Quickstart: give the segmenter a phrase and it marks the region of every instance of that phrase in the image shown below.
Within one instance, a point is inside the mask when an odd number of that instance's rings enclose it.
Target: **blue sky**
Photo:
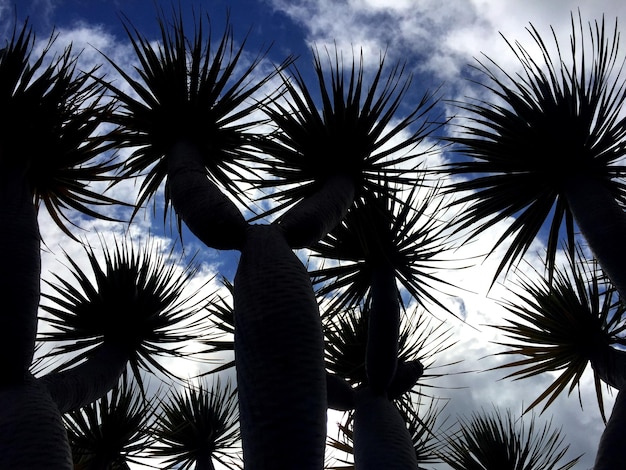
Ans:
[[[208,13],[217,33],[221,34],[227,11],[238,41],[249,31],[247,50],[253,54],[273,43],[268,60],[278,63],[289,55],[298,56],[297,66],[305,73],[310,73],[310,47],[338,47],[348,57],[356,50],[363,50],[366,63],[376,67],[381,51],[386,51],[390,63],[402,59],[414,75],[413,88],[407,99],[417,100],[425,90],[440,87],[442,97],[451,100],[480,95],[481,90],[466,80],[475,57],[485,53],[508,71],[515,72],[518,65],[499,34],[532,46],[526,29],[530,21],[548,38],[551,25],[562,44],[567,44],[570,27],[570,12],[579,8],[584,21],[592,21],[604,15],[610,24],[618,17],[626,18],[626,3],[620,0],[576,1],[564,0],[343,0],[232,0],[181,2],[184,15],[191,20],[192,5],[196,12]],[[85,67],[100,63],[106,75],[115,79],[115,74],[94,48],[100,50],[130,70],[134,60],[119,18],[121,12],[147,37],[158,40],[156,13],[153,0],[18,0],[16,9],[19,22],[28,15],[39,39],[47,39],[54,25],[59,33],[58,46],[63,47],[73,41],[77,50],[84,49],[81,59]],[[488,341],[498,340],[493,331],[483,325],[497,323],[504,313],[497,300],[507,297],[509,284],[500,281],[489,291],[489,284],[498,256],[498,251],[493,259],[479,260],[470,270],[446,274],[448,281],[476,294],[459,294],[443,301],[466,315],[467,326],[445,317],[457,343],[436,361],[441,364],[464,360],[454,371],[484,371],[499,364],[501,360],[488,357],[499,349]],[[431,384],[442,388],[435,391],[449,402],[444,412],[452,417],[497,405],[510,408],[517,415],[551,382],[548,376],[522,382],[501,380],[503,373],[494,371],[451,375]],[[582,380],[581,395],[584,411],[580,408],[576,394],[558,399],[545,414],[545,418],[553,417],[553,424],[564,427],[567,441],[571,443],[571,457],[584,452],[585,456],[577,468],[591,468],[602,424],[595,400],[591,375]],[[47,248],[43,256],[44,274],[65,269],[59,262],[61,247],[76,259],[83,256],[79,246],[60,233],[43,213],[40,222]],[[162,230],[160,214],[149,211],[139,214],[131,230],[132,236],[140,241],[149,233],[162,239],[165,246],[172,242],[172,233]],[[201,276],[225,275],[232,279],[237,255],[203,251]],[[471,245],[460,248],[457,256],[467,258],[487,252],[500,233],[487,233]],[[84,239],[97,241],[98,233],[125,230],[122,226],[96,221],[82,221]],[[11,26],[15,9],[12,1],[0,0],[0,33],[5,34]],[[132,201],[138,188],[130,182],[117,189],[117,197]],[[540,266],[543,246],[539,239],[530,251],[529,266]],[[190,254],[200,247],[189,234],[185,240],[186,249]],[[441,151],[429,164],[438,164],[450,157]],[[440,108],[445,115],[454,112],[445,102]],[[170,12],[171,2],[162,2],[165,13]],[[609,406],[613,399],[607,394]]]

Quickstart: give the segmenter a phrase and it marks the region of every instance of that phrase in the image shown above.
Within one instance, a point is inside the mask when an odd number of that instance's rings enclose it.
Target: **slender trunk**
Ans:
[[[45,387],[31,376],[25,379],[24,383],[0,388],[0,469],[44,469],[69,470],[73,469],[67,435],[62,423],[61,416],[54,402]]]
[[[194,469],[197,470],[215,470],[215,467],[212,461],[212,459],[210,454],[209,452],[207,456],[203,456],[197,459],[195,465]]]
[[[581,176],[569,178],[568,183],[564,185],[564,194],[570,209],[579,228],[602,268],[619,292],[622,298],[626,298],[626,243],[626,216],[622,207],[618,204],[613,195],[602,182],[592,177]]]
[[[56,373],[49,374],[38,379],[47,389],[62,414],[77,409],[95,401],[111,390],[118,382],[125,370],[129,357],[128,353],[118,346],[105,343],[96,349],[95,353],[84,362],[69,370]]]
[[[396,372],[398,352],[398,343],[400,320],[400,309],[397,288],[393,269],[388,264],[381,264],[373,270],[371,289],[371,305],[368,324],[368,335],[366,351],[366,360],[365,364],[370,388],[376,393],[385,395]]]
[[[594,470],[614,470],[623,468],[626,461],[626,393],[620,390],[617,395],[615,403],[610,417],[601,438],[594,466]]]
[[[277,221],[283,229],[288,243],[293,248],[300,248],[309,247],[318,241],[342,221],[353,202],[355,195],[355,185],[351,178],[344,176],[336,176],[331,178],[313,195],[301,201],[290,209]]]
[[[355,469],[360,470],[414,470],[418,468],[417,457],[410,434],[402,417],[393,403],[383,396],[377,395],[367,388],[357,393],[357,404],[354,416],[354,447]]]
[[[32,195],[23,170],[0,168],[0,266],[0,297],[2,304],[0,311],[0,329],[2,336],[0,343],[0,387],[5,384],[10,385],[23,381],[32,362],[36,333],[38,308],[40,297],[40,238],[35,208]]]
[[[166,190],[171,198],[174,209],[187,226],[203,243],[212,248],[219,249],[241,249],[245,235],[246,222],[240,211],[230,199],[210,180],[200,152],[197,146],[188,141],[181,141],[172,146],[167,158],[168,164],[168,176]]]
[[[288,245],[279,227],[275,225],[254,225],[249,227],[234,284],[235,353],[245,469],[284,469],[319,470],[323,468],[326,427],[326,375],[323,356],[324,344],[318,307],[308,272]]]

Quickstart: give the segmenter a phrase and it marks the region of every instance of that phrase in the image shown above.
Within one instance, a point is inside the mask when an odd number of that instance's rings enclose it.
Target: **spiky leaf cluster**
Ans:
[[[552,271],[564,224],[569,245],[573,251],[575,231],[573,218],[563,195],[564,184],[578,175],[594,178],[606,186],[621,203],[626,202],[626,187],[622,178],[626,168],[620,161],[626,150],[626,122],[622,112],[626,89],[618,53],[617,22],[612,34],[606,31],[604,21],[589,25],[590,46],[584,41],[585,33],[581,18],[577,28],[572,14],[572,30],[569,54],[562,50],[553,30],[555,53],[551,53],[550,48],[532,25],[529,32],[540,53],[539,59],[518,43],[507,42],[523,70],[515,75],[506,72],[489,58],[487,63],[480,62],[476,68],[488,81],[483,85],[491,97],[490,101],[477,100],[467,103],[458,103],[459,108],[467,112],[467,123],[462,126],[460,135],[451,138],[460,154],[468,157],[452,163],[447,168],[452,174],[467,177],[453,181],[449,191],[466,193],[457,202],[467,207],[459,219],[461,227],[473,227],[476,236],[508,217],[516,217],[497,242],[496,247],[512,236],[512,241],[498,268],[498,274],[525,253],[544,226],[549,226],[547,264]]]
[[[391,267],[399,284],[423,307],[429,303],[444,308],[438,297],[438,289],[447,284],[434,274],[434,268],[447,248],[448,234],[446,224],[439,219],[444,209],[445,199],[438,199],[434,190],[424,194],[417,188],[411,189],[404,200],[400,200],[395,187],[388,186],[378,194],[371,193],[357,200],[348,213],[344,221],[311,250],[321,259],[337,261],[338,263],[311,272],[314,282],[322,285],[318,292],[322,296],[334,293],[331,310],[339,310],[356,305],[367,297],[375,270],[385,266]],[[402,297],[398,291],[400,302]]]
[[[104,246],[104,262],[100,262],[94,250],[89,247],[85,249],[92,271],[91,275],[82,269],[74,259],[68,258],[72,271],[72,281],[56,274],[56,283],[48,283],[54,292],[42,295],[53,303],[42,307],[50,316],[44,319],[54,327],[54,331],[42,333],[41,340],[63,342],[52,354],[58,355],[80,352],[60,367],[67,367],[88,357],[94,347],[108,343],[124,349],[129,354],[131,366],[139,379],[139,368],[167,372],[155,358],[160,355],[183,355],[186,343],[201,334],[203,326],[196,313],[204,306],[206,298],[195,297],[183,291],[197,269],[192,263],[180,271],[175,263],[158,253],[158,247],[149,242],[141,251],[134,248],[129,242],[116,242],[115,248],[110,250]]]
[[[200,149],[209,177],[238,198],[240,192],[233,180],[250,167],[241,161],[247,160],[252,140],[250,129],[260,122],[253,117],[258,106],[257,102],[249,103],[250,98],[271,79],[275,71],[264,74],[259,66],[264,54],[259,54],[250,64],[242,68],[245,40],[236,48],[231,25],[227,25],[219,41],[214,43],[211,30],[207,35],[205,29],[210,22],[198,21],[191,37],[185,29],[182,13],[173,12],[174,21],[170,23],[162,13],[159,19],[161,42],[157,47],[127,21],[125,27],[139,62],[139,80],[112,62],[114,66],[130,86],[134,94],[127,93],[109,84],[121,106],[121,111],[116,114],[115,121],[120,126],[122,143],[135,149],[126,162],[122,177],[144,175],[137,206],[143,205],[158,189],[166,177],[167,165],[165,157],[175,142],[188,139]],[[166,192],[166,210],[169,205],[169,200]]]
[[[448,447],[441,455],[442,459],[455,470],[567,470],[574,467],[580,457],[562,464],[569,447],[563,444],[564,438],[560,429],[553,429],[549,421],[540,428],[536,427],[534,415],[528,425],[523,421],[514,420],[509,410],[504,415],[496,408],[493,413],[475,413],[469,418],[460,418],[460,430],[447,438]]]
[[[264,109],[278,129],[265,144],[264,151],[272,158],[262,161],[273,178],[255,181],[260,188],[279,188],[269,195],[280,202],[275,210],[279,210],[313,194],[333,175],[349,176],[354,182],[358,192],[378,187],[381,180],[410,183],[415,173],[405,170],[417,167],[416,157],[427,155],[432,148],[428,147],[417,149],[418,144],[423,143],[437,126],[427,118],[437,101],[428,93],[420,101],[406,116],[394,121],[410,86],[410,79],[405,76],[403,67],[397,65],[387,70],[385,58],[381,57],[378,67],[367,88],[365,82],[365,72],[362,55],[357,65],[355,57],[349,72],[344,72],[344,63],[336,49],[334,59],[329,56],[328,72],[318,51],[314,51],[314,70],[317,80],[317,87],[309,86],[299,69],[294,66],[292,75],[282,74],[287,101],[275,99]],[[316,90],[319,91],[319,110]]]
[[[122,470],[128,468],[127,462],[136,462],[134,457],[143,451],[149,443],[148,432],[152,412],[148,410],[138,388],[127,377],[123,377],[112,391],[97,401],[82,408],[64,415],[64,423],[67,430],[75,468],[105,468],[113,470]]]
[[[118,203],[90,186],[93,182],[116,180],[111,173],[115,166],[110,159],[100,157],[102,153],[112,148],[112,143],[106,141],[112,136],[102,132],[101,123],[110,119],[113,108],[112,103],[104,100],[103,87],[93,78],[94,70],[88,73],[77,73],[76,59],[69,45],[60,55],[50,57],[55,37],[51,37],[37,57],[33,57],[35,37],[26,21],[20,31],[15,24],[11,39],[0,52],[0,108],[4,116],[0,134],[0,165],[4,171],[8,168],[25,168],[28,183],[37,204],[42,203],[58,226],[71,236],[67,211],[74,210],[95,217],[111,220],[93,209],[92,205],[105,205]]]
[[[507,376],[521,379],[535,376],[542,373],[559,371],[559,375],[545,391],[531,404],[530,409],[545,399],[547,408],[563,390],[571,393],[578,384],[590,360],[601,355],[604,350],[612,345],[624,345],[623,333],[626,328],[623,318],[626,309],[613,287],[600,272],[597,266],[585,264],[579,259],[570,258],[568,269],[556,269],[553,282],[543,279],[536,280],[522,279],[519,283],[520,291],[515,293],[518,299],[504,302],[505,308],[516,316],[505,324],[497,326],[510,340],[500,343],[509,349],[499,354],[509,355],[523,355],[524,359],[514,360],[498,368],[514,367],[519,369]],[[597,399],[602,413],[604,413],[600,378],[594,370]]]
[[[203,469],[207,465],[198,462],[210,462],[213,458],[228,468],[241,468],[233,466],[233,459],[236,460],[240,437],[238,422],[237,400],[236,391],[232,390],[229,384],[223,386],[218,379],[211,388],[202,383],[196,388],[192,385],[181,391],[174,391],[161,404],[161,410],[157,417],[154,434],[158,444],[150,451],[154,456],[166,458],[164,468],[192,469],[197,462]]]

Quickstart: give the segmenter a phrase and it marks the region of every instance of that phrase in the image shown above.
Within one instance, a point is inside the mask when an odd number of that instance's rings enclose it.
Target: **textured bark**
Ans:
[[[33,198],[28,185],[25,180],[24,169],[12,169],[0,167],[0,262],[0,297],[2,301],[0,312],[0,329],[2,336],[0,343],[0,384],[15,384],[24,380],[32,361],[36,334],[37,314],[40,297],[40,238]]]
[[[336,176],[331,178],[313,195],[301,201],[290,209],[277,221],[283,229],[288,243],[293,248],[309,247],[318,241],[341,222],[353,202],[355,195],[355,185],[351,178],[344,176]]]
[[[327,386],[328,408],[331,409],[341,411],[346,411],[354,409],[355,405],[355,390],[342,378],[333,374],[327,373],[326,378]]]
[[[614,470],[624,468],[624,462],[626,462],[626,393],[620,390],[617,395],[615,403],[610,417],[601,438],[594,466],[594,470]]]
[[[23,384],[11,386],[0,386],[0,469],[44,469],[67,470],[72,469],[71,453],[66,432],[62,424],[61,416],[46,388],[32,377],[27,377]]]
[[[359,470],[414,470],[418,468],[417,458],[410,435],[402,417],[393,403],[384,397],[373,393],[367,389],[358,392],[356,409],[354,417],[354,448],[355,468]]]
[[[595,178],[583,175],[570,178],[564,186],[564,194],[570,209],[579,228],[601,266],[603,270],[611,280],[623,298],[626,298],[626,246],[626,215],[611,193],[603,183]]]
[[[288,245],[279,227],[272,225],[254,225],[249,227],[234,284],[235,354],[245,469],[249,470],[266,469],[278,470],[283,469],[321,470],[323,466],[326,429],[326,375],[323,358],[323,337],[318,308],[308,272]]]
[[[389,399],[397,399],[412,389],[423,374],[424,370],[423,366],[419,360],[415,360],[411,361],[398,363],[395,375],[387,390],[387,395]]]
[[[117,383],[125,370],[129,356],[127,352],[117,346],[105,343],[97,349],[95,353],[84,362],[69,370],[46,375],[38,379],[48,390],[61,413],[65,413],[77,409],[95,401],[110,391]]]
[[[371,290],[371,306],[369,315],[368,334],[365,365],[370,388],[377,394],[385,394],[396,372],[398,352],[398,343],[400,320],[400,307],[393,268],[384,264],[376,267],[373,271]]]
[[[203,243],[212,248],[219,249],[241,249],[247,224],[242,214],[232,201],[210,180],[199,149],[189,141],[180,141],[173,146],[168,155],[168,173],[167,186],[176,212],[190,229]]]
[[[602,381],[610,386],[619,390],[626,388],[626,352],[607,346],[601,351],[595,353],[591,360],[591,365]]]

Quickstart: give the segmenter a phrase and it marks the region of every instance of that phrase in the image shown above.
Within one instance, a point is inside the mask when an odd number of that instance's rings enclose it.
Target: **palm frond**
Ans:
[[[174,391],[161,404],[161,411],[157,415],[155,435],[158,444],[152,448],[151,454],[156,457],[166,457],[164,468],[180,468],[184,470],[194,468],[196,462],[214,459],[229,468],[239,468],[232,465],[232,459],[237,460],[237,456],[240,451],[240,437],[238,423],[237,398],[236,391],[232,390],[230,384],[222,385],[218,378],[210,388],[202,382],[196,388],[192,385],[181,391]]]
[[[120,203],[92,187],[90,183],[118,181],[112,173],[117,166],[112,157],[102,158],[102,154],[113,148],[112,134],[103,133],[100,125],[111,118],[115,104],[104,99],[104,86],[93,77],[97,69],[84,73],[77,73],[77,57],[72,54],[71,45],[58,56],[48,57],[56,36],[52,35],[37,57],[32,57],[36,37],[26,21],[20,31],[14,26],[12,37],[0,54],[0,108],[6,117],[0,130],[0,144],[2,151],[0,162],[3,166],[27,168],[27,179],[37,205],[43,204],[56,224],[67,234],[74,238],[69,225],[74,225],[67,214],[67,210],[75,210],[92,217],[114,220],[94,210],[93,205],[108,205]]]
[[[240,174],[249,172],[250,166],[242,161],[248,160],[254,139],[251,130],[263,120],[254,117],[259,101],[248,102],[278,72],[274,69],[267,73],[261,71],[261,63],[266,53],[261,53],[243,68],[246,40],[236,47],[231,26],[228,22],[219,41],[213,41],[209,18],[196,23],[192,37],[188,36],[181,11],[173,11],[171,23],[162,11],[159,16],[161,42],[157,47],[126,19],[124,26],[139,62],[137,70],[141,78],[135,79],[112,60],[108,59],[130,86],[133,93],[126,93],[119,88],[108,85],[121,104],[121,112],[116,114],[115,121],[120,127],[122,144],[136,149],[128,159],[122,172],[122,177],[143,175],[138,202],[138,208],[155,194],[166,176],[167,168],[165,156],[176,141],[189,140],[200,148],[210,178],[241,201],[241,192],[234,181]],[[166,214],[170,203],[166,189]],[[204,31],[209,24],[209,34]]]
[[[567,470],[573,468],[581,456],[562,464],[569,447],[565,444],[561,429],[553,429],[551,422],[546,422],[542,428],[536,427],[535,416],[531,416],[529,424],[513,418],[509,410],[504,416],[497,408],[490,414],[485,412],[475,413],[469,418],[463,417],[459,419],[460,430],[448,436],[448,448],[440,454],[442,459],[455,470],[494,470],[509,469],[532,470]]]
[[[505,355],[522,355],[523,359],[515,360],[498,367],[498,369],[514,367],[520,369],[506,376],[522,379],[549,372],[560,372],[552,383],[529,407],[530,409],[546,399],[545,410],[563,390],[571,393],[578,384],[590,360],[599,355],[613,344],[623,344],[622,335],[625,327],[623,318],[626,308],[619,300],[618,294],[596,266],[570,258],[568,269],[557,269],[552,283],[545,279],[533,280],[523,279],[518,283],[522,292],[516,293],[517,301],[504,301],[504,307],[511,313],[515,315],[515,319],[507,319],[507,324],[495,326],[504,332],[509,341],[500,343],[509,349],[498,354]],[[603,417],[604,410],[600,380],[594,370],[598,403]]]
[[[365,369],[365,358],[367,343],[368,317],[368,305],[363,307],[350,309],[338,314],[325,318],[324,331],[326,342],[325,350],[326,368],[331,372],[348,381],[353,387],[360,388],[368,384],[367,375]],[[449,335],[444,332],[439,331],[443,323],[438,326],[431,326],[430,319],[427,315],[418,313],[416,308],[406,314],[401,324],[401,328],[398,340],[398,363],[408,363],[418,359],[426,369],[433,363],[433,356],[450,346]],[[423,378],[429,377],[427,371]]]
[[[140,369],[157,371],[161,373],[170,374],[156,359],[160,356],[186,356],[184,349],[188,342],[201,335],[205,327],[198,315],[207,298],[184,292],[188,282],[198,270],[193,262],[179,270],[171,255],[166,258],[158,252],[159,247],[152,241],[139,251],[128,241],[116,242],[114,249],[108,249],[103,242],[104,260],[101,264],[94,250],[89,247],[84,248],[93,273],[84,272],[75,260],[68,257],[73,281],[56,274],[56,283],[48,283],[54,292],[41,294],[53,303],[42,307],[50,316],[43,319],[53,327],[52,331],[41,333],[41,340],[62,342],[50,355],[62,355],[76,352],[56,370],[64,369],[84,360],[98,345],[109,342],[127,350],[135,377],[141,382]]]
[[[148,428],[152,417],[152,411],[143,400],[139,389],[134,382],[124,375],[119,383],[111,392],[95,402],[83,408],[66,414],[63,418],[72,451],[75,468],[105,468],[113,470],[124,470],[128,462],[138,463],[135,457],[144,451],[150,440]]]
[[[443,264],[442,254],[448,250],[449,232],[442,216],[446,206],[445,198],[437,199],[436,189],[423,194],[415,187],[410,190],[405,200],[399,200],[399,188],[385,185],[384,190],[378,194],[370,193],[355,202],[343,222],[312,248],[313,256],[332,261],[332,266],[311,271],[314,284],[322,284],[317,293],[323,297],[335,292],[329,310],[341,310],[357,304],[367,297],[375,270],[383,264],[391,267],[400,286],[424,308],[434,305],[449,312],[440,300],[440,289],[451,286],[434,273],[434,266]],[[402,291],[398,290],[399,301],[403,302]]]
[[[219,294],[213,297],[208,303],[206,307],[207,319],[212,325],[209,331],[209,336],[201,339],[201,343],[209,347],[202,353],[213,354],[220,354],[225,353],[234,355],[234,318],[233,295],[233,286],[227,279],[221,279],[229,294],[227,297]],[[212,370],[206,374],[211,374],[235,367],[234,358]]]
[[[291,76],[281,72],[288,102],[275,99],[263,108],[278,129],[264,142],[264,152],[272,158],[262,160],[272,178],[254,181],[259,188],[279,188],[267,196],[276,199],[279,203],[272,211],[281,210],[313,194],[333,175],[348,175],[355,183],[358,192],[378,188],[380,180],[411,184],[417,157],[425,157],[434,149],[424,141],[440,125],[427,118],[438,101],[428,92],[406,116],[394,121],[410,87],[411,79],[406,77],[403,66],[397,65],[387,70],[383,55],[367,90],[364,82],[365,74],[362,54],[357,64],[355,57],[347,72],[340,53],[337,49],[333,59],[329,51],[328,73],[318,51],[314,51],[313,57],[321,110],[317,106],[317,96],[296,67]]]
[[[473,67],[488,80],[483,86],[491,95],[492,101],[476,100],[456,105],[469,114],[459,136],[449,138],[457,145],[456,152],[470,158],[450,163],[445,170],[462,177],[449,186],[449,192],[463,193],[456,203],[468,207],[458,221],[462,228],[472,227],[474,237],[509,217],[516,217],[497,241],[496,247],[513,238],[499,266],[494,279],[523,256],[532,242],[543,229],[549,227],[547,262],[550,274],[554,269],[556,253],[564,228],[571,252],[574,248],[575,229],[572,215],[562,195],[564,182],[576,175],[584,175],[601,181],[622,205],[626,200],[626,187],[621,179],[626,170],[620,161],[626,150],[626,121],[622,116],[622,106],[626,97],[626,82],[621,74],[623,65],[618,59],[618,43],[617,22],[612,36],[605,31],[604,20],[589,25],[590,49],[584,41],[585,33],[580,15],[578,28],[572,15],[572,32],[570,38],[570,56],[564,53],[552,29],[556,54],[551,54],[548,46],[532,24],[528,30],[541,55],[538,60],[520,44],[506,41],[523,69],[519,74],[508,73],[489,58]]]

